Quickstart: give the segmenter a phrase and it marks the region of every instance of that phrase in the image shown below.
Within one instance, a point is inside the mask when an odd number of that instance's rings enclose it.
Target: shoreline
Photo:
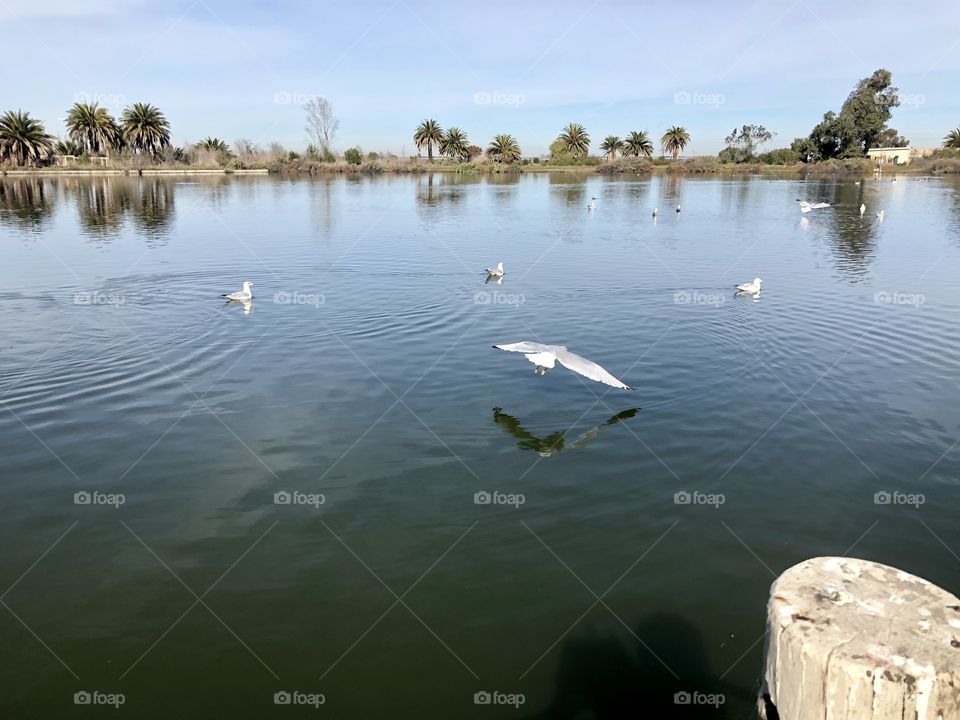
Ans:
[[[255,175],[301,176],[306,175],[368,175],[372,177],[380,175],[413,175],[439,173],[461,174],[467,177],[476,176],[566,173],[586,176],[599,174],[612,178],[640,178],[656,174],[691,176],[775,175],[795,178],[864,177],[883,175],[941,175],[925,167],[906,165],[892,167],[888,169],[838,171],[833,168],[818,168],[817,164],[795,165],[720,164],[706,168],[698,164],[695,157],[689,167],[678,167],[669,164],[653,165],[646,173],[602,173],[598,171],[605,165],[555,166],[534,164],[518,166],[507,166],[506,170],[498,172],[482,167],[470,172],[463,172],[462,166],[446,165],[391,167],[372,172],[361,166],[346,167],[339,165],[318,169],[314,172],[266,168],[202,168],[190,167],[176,168],[160,167],[136,169],[132,168],[92,168],[58,167],[0,169],[0,177],[123,176]]]

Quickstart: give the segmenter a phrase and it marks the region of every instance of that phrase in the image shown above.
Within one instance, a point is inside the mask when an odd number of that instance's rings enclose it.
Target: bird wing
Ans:
[[[754,287],[753,283],[745,283],[734,286],[739,290],[744,291],[751,291]]]
[[[830,204],[825,202],[817,202],[819,203],[814,203],[809,206],[812,209],[817,209],[830,207]]]
[[[545,352],[553,350],[551,346],[540,343],[525,341],[515,343],[498,345],[493,345],[494,348],[510,352],[519,352],[527,354]]]
[[[555,353],[551,351],[545,351],[543,352],[527,354],[525,356],[528,361],[534,364],[538,367],[552,369],[555,365],[557,357]]]
[[[556,353],[557,359],[561,365],[589,379],[622,389],[633,389],[620,381],[599,365],[569,351],[564,350]]]
[[[249,299],[251,295],[241,291],[225,294],[224,297],[230,300],[242,300]]]

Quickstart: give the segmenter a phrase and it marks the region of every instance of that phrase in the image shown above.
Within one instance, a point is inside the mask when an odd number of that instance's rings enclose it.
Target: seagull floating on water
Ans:
[[[750,283],[739,284],[735,286],[738,291],[741,292],[753,295],[759,294],[761,290],[762,278],[757,277]]]
[[[860,215],[863,216],[864,215],[866,208],[865,204],[861,204],[860,209],[859,207]]]
[[[681,211],[681,206],[678,204],[675,211],[678,215]]]
[[[486,268],[486,273],[488,274],[488,278],[502,278],[504,275],[503,261],[500,261],[495,268]]]
[[[494,348],[510,352],[518,352],[523,353],[528,361],[534,364],[536,374],[542,376],[558,362],[563,366],[589,379],[620,389],[633,389],[616,378],[599,365],[567,350],[566,346],[556,345],[549,345],[527,341],[493,346]]]
[[[592,197],[594,198],[591,198],[591,202],[586,206],[588,210],[595,210],[596,206],[596,197]]]
[[[246,302],[251,300],[253,296],[251,290],[253,283],[249,281],[243,281],[243,289],[240,291],[221,295],[229,301],[233,301]]]
[[[810,203],[806,201],[801,201],[798,199],[799,206],[802,213],[806,213],[812,210],[830,207],[830,204],[824,202]]]
[[[656,218],[658,214],[658,208],[655,208],[652,214],[653,218]]]
[[[885,211],[884,210],[880,210],[877,214],[877,218],[881,221],[883,221],[885,215]]]

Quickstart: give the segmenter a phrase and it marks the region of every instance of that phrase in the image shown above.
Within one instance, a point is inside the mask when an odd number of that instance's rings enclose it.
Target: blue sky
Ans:
[[[517,137],[526,155],[542,154],[566,122],[586,124],[596,147],[604,136],[645,129],[657,138],[669,124],[685,125],[692,137],[691,154],[716,154],[730,129],[746,123],[763,124],[778,134],[769,147],[787,145],[795,136],[806,135],[827,109],[837,110],[858,79],[883,66],[891,70],[904,102],[891,121],[916,146],[938,145],[947,131],[960,125],[960,6],[955,0],[863,3],[806,0],[647,3],[601,0],[541,2],[427,2],[423,0],[340,0],[318,3],[181,0],[160,3],[137,0],[4,0],[0,5],[0,23],[7,62],[0,64],[0,110],[21,108],[42,119],[51,133],[63,134],[63,115],[75,99],[98,99],[117,115],[126,103],[150,101],[166,113],[177,145],[213,135],[231,142],[242,137],[264,144],[275,141],[297,150],[306,145],[302,100],[314,94],[329,97],[342,124],[335,146],[413,154],[412,131],[425,116],[466,130],[472,142],[485,146],[494,134],[507,131]]]

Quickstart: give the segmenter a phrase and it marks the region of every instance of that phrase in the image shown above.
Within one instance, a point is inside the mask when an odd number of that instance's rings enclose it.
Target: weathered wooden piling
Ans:
[[[768,718],[775,710],[781,720],[960,720],[960,599],[925,580],[892,567],[869,561],[837,557],[819,557],[802,562],[784,572],[772,585],[768,607],[763,692]]]

